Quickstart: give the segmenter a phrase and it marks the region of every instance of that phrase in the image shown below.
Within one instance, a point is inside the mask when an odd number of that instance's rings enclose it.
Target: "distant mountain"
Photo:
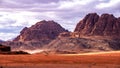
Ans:
[[[78,32],[80,35],[89,36],[101,36],[103,37],[106,36],[119,38],[118,37],[120,38],[120,18],[117,18],[112,15],[113,14],[109,14],[105,13],[107,14],[103,14],[100,16],[96,14],[98,13],[90,13],[84,17],[83,20],[80,21],[77,25],[74,31],[74,32]]]

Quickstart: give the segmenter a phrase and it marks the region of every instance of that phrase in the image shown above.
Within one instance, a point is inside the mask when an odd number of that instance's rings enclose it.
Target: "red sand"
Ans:
[[[45,66],[50,64],[50,65],[54,66],[55,65],[56,67],[56,63],[59,67],[60,64],[64,65],[68,65],[72,68],[71,65],[71,64],[73,65],[84,66],[88,65],[87,66],[91,65],[96,66],[96,65],[99,66],[109,65],[108,66],[120,65],[120,53],[119,51],[115,51],[113,52],[107,52],[93,53],[77,54],[55,54],[47,55],[47,56],[43,54],[39,54],[27,55],[0,55],[0,65],[4,65],[2,66],[6,65],[8,66],[12,65],[15,66],[13,65],[18,66],[19,64],[21,65],[25,65],[27,64],[28,66],[33,65],[33,67],[35,63],[36,64],[39,66],[43,66],[41,65],[42,63],[44,67]],[[32,66],[30,67],[33,68]]]

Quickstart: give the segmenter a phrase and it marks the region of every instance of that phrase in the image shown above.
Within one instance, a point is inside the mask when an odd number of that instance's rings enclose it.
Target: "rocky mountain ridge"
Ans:
[[[112,15],[113,14],[107,14],[107,13],[100,15],[102,16],[97,15],[97,13],[90,13],[86,15],[83,19],[83,20],[80,21],[77,25],[74,31],[74,32],[78,32],[80,35],[89,36],[105,36],[114,37],[118,37],[116,38],[120,37],[120,18],[117,18]]]

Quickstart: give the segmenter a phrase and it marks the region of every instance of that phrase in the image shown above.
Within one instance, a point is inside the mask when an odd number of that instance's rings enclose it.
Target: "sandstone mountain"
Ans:
[[[87,15],[83,18],[84,19],[80,21],[77,25],[74,31],[74,32],[78,32],[80,35],[89,36],[102,36],[102,37],[106,36],[113,37],[118,37],[116,38],[120,37],[120,18],[117,18],[115,17],[111,14],[103,14],[100,16],[95,13],[91,13]]]
[[[47,21],[43,20],[43,21],[38,22],[34,25],[33,25],[29,28],[25,27],[20,33],[20,34],[16,39],[15,37],[14,41],[38,41],[51,40],[55,39],[60,33],[65,32],[69,32],[63,28],[57,23],[53,21]]]

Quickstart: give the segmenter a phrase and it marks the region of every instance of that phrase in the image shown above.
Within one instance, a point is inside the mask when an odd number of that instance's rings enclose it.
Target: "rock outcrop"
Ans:
[[[103,14],[100,16],[95,13],[91,13],[87,15],[86,15],[83,20],[80,21],[77,25],[74,31],[75,32],[77,32],[81,34],[79,35],[83,35],[86,36],[84,35],[89,36],[104,36],[115,37],[119,37],[120,35],[120,18],[117,18],[115,17],[111,14]]]
[[[39,41],[48,40],[52,40],[56,38],[60,33],[65,32],[69,32],[63,28],[57,23],[53,21],[47,21],[43,20],[43,21],[38,22],[34,25],[33,25],[29,28],[25,27],[20,33],[20,34],[16,39],[15,37],[14,41]]]
[[[11,50],[10,46],[5,46],[1,44],[0,45],[0,53],[3,52],[10,52]]]

